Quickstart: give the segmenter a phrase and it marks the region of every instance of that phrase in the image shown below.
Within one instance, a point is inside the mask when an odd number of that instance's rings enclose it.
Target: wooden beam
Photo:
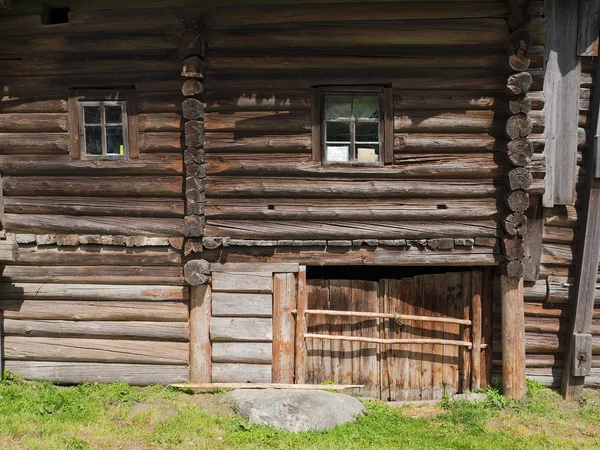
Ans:
[[[581,62],[577,54],[577,27],[579,19],[579,6],[571,2],[565,2],[558,0],[546,1],[546,14],[549,25],[549,31],[546,44],[548,54],[544,89],[548,95],[547,104],[549,108],[546,117],[546,132],[547,138],[546,154],[547,162],[546,189],[543,199],[544,207],[551,207],[555,204],[564,205],[573,205],[575,198],[575,186],[577,178],[577,155],[579,95],[581,72]]]
[[[306,266],[300,266],[298,274],[297,293],[296,333],[295,354],[295,383],[302,384],[306,382],[305,363],[307,355],[306,342],[304,336],[307,332],[307,324],[305,312],[308,303],[306,284]]]
[[[194,383],[209,383],[211,380],[212,367],[211,366],[211,346],[209,334],[211,311],[211,287],[208,285],[201,285],[197,286],[191,286],[190,315],[190,380]]]
[[[275,274],[273,278],[273,355],[272,378],[272,383],[287,383],[292,384],[294,381],[294,372],[295,368],[294,363],[295,337],[296,332],[295,325],[295,321],[292,312],[296,307],[297,285],[296,275],[292,273],[285,273],[283,274]]]
[[[471,353],[471,371],[470,390],[475,391],[481,388],[481,356],[482,334],[482,316],[483,272],[475,269],[472,273],[472,285],[471,316],[472,320],[471,335],[471,341],[473,345]]]
[[[588,152],[586,164],[586,175],[583,208],[583,216],[581,221],[578,244],[575,251],[576,259],[576,273],[574,283],[574,296],[572,300],[572,307],[569,340],[565,357],[564,369],[561,386],[562,395],[567,399],[581,396],[585,379],[589,372],[579,371],[578,366],[586,361],[581,359],[582,355],[589,363],[591,359],[591,341],[582,335],[589,335],[591,331],[598,266],[600,258],[600,179],[595,172],[600,163],[599,159],[600,145],[600,101],[597,95],[592,109],[594,125],[592,129],[595,135],[592,151]],[[596,82],[600,79],[596,71]]]
[[[579,5],[579,21],[577,41],[577,56],[598,56],[598,43],[600,20],[600,0],[580,0]]]
[[[272,383],[192,383],[188,384],[171,384],[170,386],[181,389],[190,389],[194,391],[207,391],[225,389],[283,389],[306,390],[345,390],[365,387],[362,385],[352,385],[330,384],[324,385],[302,384]]]
[[[523,278],[500,275],[502,323],[502,372],[503,392],[506,397],[512,400],[524,398],[526,393],[525,372],[525,342],[524,317]]]

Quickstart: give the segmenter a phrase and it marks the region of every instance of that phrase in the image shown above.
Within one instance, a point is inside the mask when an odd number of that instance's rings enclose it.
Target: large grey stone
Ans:
[[[347,395],[314,390],[280,390],[270,389],[262,390],[240,389],[227,393],[222,400],[231,405],[238,415],[248,417],[251,424],[258,424],[271,426],[276,428],[293,432],[329,429],[354,420],[365,411],[364,405],[357,399]]]

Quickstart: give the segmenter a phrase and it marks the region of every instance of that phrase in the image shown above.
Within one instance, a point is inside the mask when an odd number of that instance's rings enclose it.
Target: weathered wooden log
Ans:
[[[195,79],[187,79],[183,84],[182,91],[183,95],[189,97],[198,96],[200,97],[204,95],[204,85],[199,80]]]
[[[507,234],[511,236],[522,236],[526,234],[527,228],[527,216],[522,213],[511,213],[502,219],[502,223],[503,227]]]
[[[192,120],[196,120],[200,119],[204,117],[204,106],[202,102],[194,98],[188,98],[182,102],[182,113],[184,118]]]
[[[206,71],[206,67],[203,61],[200,57],[196,56],[189,56],[183,60],[183,68],[181,74],[183,77],[194,78],[202,80],[204,77]]]
[[[446,132],[454,131],[459,132],[472,132],[476,133],[487,132],[491,130],[494,119],[494,111],[489,110],[463,111],[457,113],[438,111],[420,111],[402,111],[394,116],[394,132],[428,132],[426,131]]]
[[[531,185],[533,181],[533,177],[528,169],[522,167],[518,167],[509,171],[505,179],[507,187],[511,190],[523,189],[524,190],[528,189]]]
[[[183,232],[184,236],[191,237],[199,237],[203,235],[205,226],[205,220],[204,216],[196,215],[189,215],[184,218],[183,228]]]
[[[273,300],[271,294],[244,293],[216,292],[212,296],[212,316],[217,317],[221,316],[228,317],[272,317],[273,309]]]
[[[508,192],[502,197],[509,210],[514,212],[521,213],[525,212],[529,207],[529,194],[524,190],[518,189],[520,190],[516,190]]]
[[[216,363],[238,363],[261,364],[271,364],[273,358],[272,343],[250,342],[216,342],[212,344],[212,361]]]
[[[205,42],[201,34],[196,30],[186,29],[181,35],[181,39],[179,43],[179,57],[183,59],[187,58],[191,56],[197,56],[204,57],[206,49]]]
[[[188,343],[180,342],[150,341],[127,340],[63,338],[7,336],[4,340],[5,355],[7,359],[16,360],[29,360],[99,362],[137,363],[172,364],[188,364]]]
[[[257,271],[261,268],[257,268],[256,270],[251,272],[245,271],[232,271],[222,272],[218,271],[213,273],[212,287],[214,291],[241,292],[270,293],[273,289],[273,277],[271,271]]]
[[[493,150],[497,143],[495,138],[487,134],[434,134],[428,133],[424,134],[410,133],[404,134],[396,134],[394,138],[394,149],[409,152],[416,152],[425,154],[431,152],[442,152],[446,151],[456,153],[458,148],[462,152],[476,152]]]
[[[203,121],[195,120],[190,120],[185,123],[185,142],[186,146],[191,147],[199,147],[203,146],[204,140],[204,133],[205,125]]]
[[[523,237],[518,235],[513,236],[502,238],[503,253],[506,258],[510,261],[515,260],[523,260],[525,253],[525,246]]]
[[[531,64],[531,60],[528,56],[527,51],[523,49],[519,49],[509,55],[509,64],[510,68],[517,72],[521,72],[527,70]]]
[[[503,269],[504,274],[508,277],[522,278],[524,274],[524,263],[520,260],[513,260],[505,263],[504,262]]]
[[[510,163],[515,166],[520,167],[525,167],[529,165],[534,152],[534,147],[532,142],[526,138],[516,138],[507,143],[507,157]]]
[[[221,237],[205,237],[202,239],[202,243],[203,247],[210,250],[215,249],[219,247],[223,244],[223,238]]]
[[[181,113],[151,113],[149,114],[138,114],[138,127],[141,132],[179,132],[181,129]]]
[[[190,343],[190,380],[193,382],[209,382],[211,378],[211,359],[212,351],[209,332],[212,302],[211,299],[211,288],[209,285],[191,286],[190,307],[189,337]]]
[[[532,36],[530,32],[524,29],[517,29],[519,30],[512,31],[510,35],[506,44],[507,48],[509,54],[516,51],[520,49],[528,51],[531,45],[532,41]]]
[[[303,153],[310,154],[311,146],[311,140],[310,135],[306,133],[298,134],[274,135],[263,135],[255,136],[251,135],[243,136],[236,132],[224,133],[215,133],[207,132],[205,138],[205,143],[204,148],[210,153],[225,152],[229,153],[233,152],[250,153],[254,152],[275,153]]]
[[[190,285],[195,286],[201,285],[207,283],[210,277],[210,265],[207,261],[200,259],[194,259],[187,262],[184,267],[184,275],[186,280]]]
[[[271,383],[271,365],[267,364],[254,364],[232,363],[214,363],[212,366],[212,383]]]
[[[159,153],[175,153],[180,154],[182,150],[181,132],[175,132],[171,133],[163,132],[146,132],[138,136],[139,147],[142,154]]]
[[[506,20],[511,32],[520,28],[526,28],[532,20],[532,15],[528,8],[521,7],[512,11]]]
[[[273,275],[273,331],[272,358],[273,362],[272,373],[272,382],[277,383],[294,383],[294,378],[295,346],[296,330],[296,319],[291,312],[297,309],[297,276],[293,273],[279,273]]]
[[[507,121],[505,133],[510,139],[514,139],[521,138],[528,136],[532,132],[533,128],[533,124],[531,118],[526,114],[518,114],[510,117]]]
[[[439,238],[435,239],[427,239],[427,245],[430,249],[435,250],[451,250],[454,246],[454,238]]]
[[[31,131],[52,133],[50,132],[61,132],[68,131],[68,116],[64,113],[25,114],[17,113],[2,113],[0,116],[0,133],[31,132]]]
[[[509,94],[513,95],[526,94],[532,86],[533,82],[533,78],[529,72],[520,72],[509,76],[506,84]]]
[[[513,115],[521,113],[526,114],[530,112],[532,107],[531,98],[527,95],[519,95],[508,99],[504,107],[505,111],[509,114]]]
[[[206,131],[232,132],[236,133],[245,132],[254,132],[262,131],[272,133],[281,133],[285,132],[296,133],[308,132],[311,128],[309,121],[310,116],[307,111],[260,111],[258,112],[236,112],[229,114],[207,114],[205,117],[205,123]]]
[[[0,142],[0,151],[3,155],[26,154],[61,155],[68,155],[68,133],[39,133],[3,133]]]
[[[212,317],[210,325],[210,335],[213,342],[225,341],[226,342],[271,342],[273,339],[273,321],[269,318],[248,318]]]
[[[188,341],[188,326],[186,322],[152,322],[130,321],[78,321],[56,320],[25,320],[5,319],[3,333],[7,336],[53,337],[80,338],[92,338],[96,337],[113,339],[117,338],[126,339]]]

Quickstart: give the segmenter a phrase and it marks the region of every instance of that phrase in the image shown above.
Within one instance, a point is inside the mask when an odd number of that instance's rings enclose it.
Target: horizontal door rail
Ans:
[[[426,344],[443,345],[465,347],[472,349],[472,342],[463,341],[440,339],[427,339],[423,338],[411,339],[391,339],[369,338],[354,336],[332,335],[305,333],[304,338],[331,340],[337,340],[384,344]]]
[[[349,311],[323,310],[316,310],[309,309],[305,310],[305,315],[317,315],[340,316],[360,317],[385,318],[395,319],[401,321],[412,321],[435,322],[442,323],[451,323],[465,325],[470,325],[472,324],[471,320],[443,317],[435,317],[388,313],[367,312]],[[293,313],[297,313],[297,311],[293,311]]]

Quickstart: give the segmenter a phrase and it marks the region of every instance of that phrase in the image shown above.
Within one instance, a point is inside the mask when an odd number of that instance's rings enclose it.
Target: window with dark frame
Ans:
[[[313,88],[312,100],[313,116],[313,158],[325,164],[377,165],[393,162],[393,133],[391,88],[368,86],[366,87],[325,87]]]
[[[123,91],[93,90],[91,91],[71,91],[69,99],[70,136],[71,154],[72,158],[91,159],[126,159],[136,157],[140,154],[137,148],[137,120],[135,94],[133,90]]]

